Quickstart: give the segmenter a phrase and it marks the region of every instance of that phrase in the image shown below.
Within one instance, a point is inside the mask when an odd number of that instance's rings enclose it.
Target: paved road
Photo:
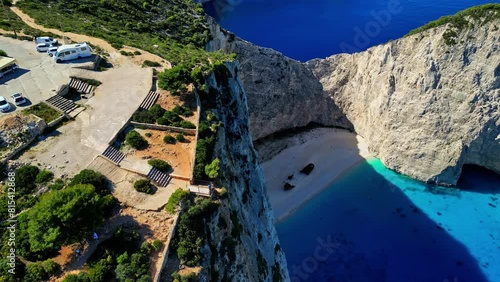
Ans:
[[[69,63],[57,64],[46,53],[39,53],[35,50],[35,46],[34,42],[28,41],[22,41],[4,37],[0,37],[0,49],[6,51],[9,56],[15,58],[20,68],[13,73],[11,73],[0,79],[0,95],[5,96],[9,101],[12,94],[20,92],[25,96],[34,104],[53,96],[60,86],[69,82],[69,76],[74,72],[75,68],[88,64],[88,59],[83,61]],[[13,106],[14,110],[20,110]]]

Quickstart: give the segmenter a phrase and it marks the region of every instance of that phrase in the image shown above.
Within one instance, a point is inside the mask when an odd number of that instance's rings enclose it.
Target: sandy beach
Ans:
[[[289,138],[301,140],[298,145],[286,149],[261,165],[266,179],[267,190],[274,213],[276,222],[281,221],[299,208],[303,204],[328,187],[341,175],[358,163],[370,157],[367,146],[362,137],[344,130],[327,128],[318,128]],[[311,174],[307,176],[299,172],[309,163],[313,163],[315,167]],[[291,191],[284,191],[285,181],[295,186]],[[293,175],[292,180],[288,180],[288,176]]]

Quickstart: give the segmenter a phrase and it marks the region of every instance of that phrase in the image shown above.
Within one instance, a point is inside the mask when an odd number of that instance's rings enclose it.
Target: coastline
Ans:
[[[370,158],[367,145],[362,137],[345,130],[326,128],[319,128],[289,138],[304,141],[300,144],[287,148],[269,160],[261,164],[266,181],[267,191],[273,210],[276,223],[282,221],[299,209],[310,200],[329,187],[341,176],[348,172],[359,163]],[[299,172],[309,163],[313,163],[315,167],[311,174],[307,176]],[[286,181],[295,186],[291,191],[284,191],[283,186]],[[288,180],[288,176],[293,174],[292,180]]]

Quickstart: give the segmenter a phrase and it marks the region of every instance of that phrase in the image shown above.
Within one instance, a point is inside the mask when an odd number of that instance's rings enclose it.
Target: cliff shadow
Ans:
[[[466,246],[454,237],[453,227],[460,225],[460,215],[452,216],[453,209],[440,208],[445,201],[453,202],[460,198],[453,195],[446,196],[429,193],[426,189],[426,185],[388,172],[378,160],[372,159],[354,167],[301,207],[298,211],[276,225],[282,247],[286,254],[291,281],[439,281],[473,281],[484,282],[488,281],[483,272],[487,267],[488,262],[471,254]],[[315,162],[316,168],[323,164]],[[312,173],[309,177],[316,177]]]

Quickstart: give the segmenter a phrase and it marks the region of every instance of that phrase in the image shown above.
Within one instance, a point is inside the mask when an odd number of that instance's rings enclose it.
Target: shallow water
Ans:
[[[369,281],[410,282],[436,281],[465,282],[500,281],[500,177],[481,169],[467,169],[459,184],[462,190],[426,185],[398,174],[384,167],[379,160],[373,159],[356,167],[290,217],[277,225],[281,246],[285,252],[292,281]]]
[[[349,1],[343,0],[213,0],[204,5],[208,13],[218,18],[223,27],[234,32],[239,36],[258,45],[275,49],[290,57],[303,61],[315,58],[323,58],[337,53],[346,52],[360,51],[379,44],[402,37],[411,30],[442,16],[452,14],[469,7],[476,5],[496,2],[489,0],[354,0]]]

